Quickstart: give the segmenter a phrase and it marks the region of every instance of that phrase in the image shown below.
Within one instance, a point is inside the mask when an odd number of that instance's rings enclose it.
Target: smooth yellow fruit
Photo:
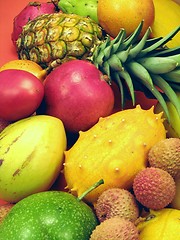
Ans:
[[[165,36],[175,29],[177,27],[180,25],[180,5],[174,1],[172,0],[153,0],[155,9],[155,17],[154,22],[151,27],[152,29],[152,36],[155,37],[161,37]],[[171,41],[167,43],[167,46],[170,47],[170,48],[179,46],[180,42],[180,31]]]
[[[151,210],[149,215],[145,218],[141,219],[137,226],[138,229],[140,234],[139,233],[140,240],[177,240],[179,239],[180,227],[180,210],[168,208],[164,208],[164,209],[156,211]]]
[[[166,113],[165,115],[163,112],[163,118],[165,118],[164,124],[165,128],[167,131],[167,137],[171,137],[180,138],[180,118],[178,113],[176,109],[173,104],[169,101],[166,102],[167,105],[171,120],[171,125],[167,119]],[[163,111],[162,107],[161,107],[160,103],[158,103],[155,108],[155,113],[158,113]],[[176,92],[176,93],[178,97],[180,102],[180,92]]]
[[[0,72],[4,70],[11,69],[25,70],[26,71],[31,73],[36,76],[36,77],[42,81],[44,80],[47,74],[47,71],[43,69],[42,68],[41,66],[34,62],[30,60],[23,60],[17,59],[19,60],[13,60],[6,63],[2,66],[0,68]]]
[[[5,128],[0,134],[0,199],[10,202],[16,202],[29,195],[38,192],[48,190],[54,182],[60,172],[64,158],[64,151],[66,148],[66,135],[62,121],[54,117],[43,115],[38,115],[17,121]]]
[[[86,195],[85,199],[90,202],[95,202],[100,194],[105,190],[111,187],[131,188],[133,180],[137,173],[147,166],[147,153],[152,146],[166,136],[165,129],[162,122],[161,116],[162,114],[155,115],[152,108],[148,110],[144,110],[139,106],[135,107],[137,108],[124,110],[105,118],[100,118],[99,122],[86,132],[80,132],[79,138],[76,142],[65,154],[65,163],[64,172],[67,185],[72,193],[79,196],[87,189],[100,179],[104,179],[104,184]]]
[[[106,32],[112,37],[116,37],[122,27],[126,30],[127,37],[128,36],[134,32],[134,31],[142,20],[144,20],[143,28],[141,34],[143,36],[145,32],[149,26],[151,26],[154,20],[154,7],[153,0],[132,0],[127,2],[127,0],[99,0],[97,6],[97,14],[99,23]]]

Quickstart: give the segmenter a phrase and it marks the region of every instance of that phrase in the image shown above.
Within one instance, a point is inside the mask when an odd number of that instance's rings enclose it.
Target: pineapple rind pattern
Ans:
[[[52,14],[45,14],[40,16],[33,20],[28,22],[23,29],[22,33],[18,39],[17,42],[18,55],[20,59],[28,59],[34,61],[39,64],[44,68],[52,66],[54,64],[62,63],[75,58],[86,59],[93,50],[95,46],[99,44],[104,38],[104,35],[101,27],[89,18],[81,17],[77,15],[73,14],[54,13]]]

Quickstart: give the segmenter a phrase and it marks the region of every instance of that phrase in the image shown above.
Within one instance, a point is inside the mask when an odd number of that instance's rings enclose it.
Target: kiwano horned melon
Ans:
[[[100,179],[104,179],[104,184],[100,186],[86,195],[85,200],[92,203],[95,203],[99,195],[108,188],[117,187],[128,189],[132,188],[133,179],[138,172],[146,167],[147,167],[147,155],[150,148],[157,142],[166,138],[166,132],[163,124],[162,113],[156,114],[153,113],[154,108],[147,110],[143,110],[139,105],[133,109],[129,109],[115,113],[110,116],[104,118],[100,118],[98,123],[86,132],[81,131],[78,139],[74,145],[69,150],[65,152],[64,174],[68,189],[75,195],[79,196]]]

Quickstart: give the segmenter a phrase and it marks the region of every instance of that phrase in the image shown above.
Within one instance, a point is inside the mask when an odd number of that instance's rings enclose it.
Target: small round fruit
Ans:
[[[32,74],[23,70],[10,69],[6,70],[0,71],[0,117],[8,121],[15,121],[29,116],[34,113],[39,106],[43,98],[44,94],[44,87],[41,81],[36,77]]]
[[[59,66],[49,74],[45,80],[44,84],[45,92],[45,110],[46,114],[54,116],[62,120],[67,131],[72,132],[77,132],[81,130],[85,131],[97,123],[100,117],[104,117],[111,114],[114,106],[114,94],[112,89],[109,85],[104,79],[103,75],[93,64],[88,61],[82,60],[71,60]]]
[[[173,178],[180,178],[180,139],[178,138],[167,138],[165,139],[160,141],[155,144],[150,150],[148,154],[148,161],[150,166],[153,167],[160,168],[170,173]]]
[[[127,190],[119,188],[110,188],[106,190],[99,196],[97,201],[95,205],[95,211],[98,218],[100,222],[102,222],[112,217],[119,216],[117,217],[122,217],[133,222],[137,219],[139,215],[139,211],[137,203],[134,196]]]
[[[26,60],[19,59],[15,60],[12,60],[6,63],[2,66],[0,68],[0,72],[4,70],[11,69],[17,69],[26,71],[31,73],[36,76],[36,77],[42,81],[44,80],[47,74],[47,71],[41,67],[41,66],[34,62],[30,60]]]
[[[141,34],[143,35],[149,26],[151,26],[154,20],[154,5],[152,0],[132,0],[127,2],[126,0],[99,0],[98,3],[97,7],[97,11],[98,19],[99,23],[102,27],[110,36],[115,37],[117,36],[121,28],[125,29],[128,36],[134,31],[142,20],[144,20],[144,22],[143,29]]]
[[[148,167],[140,171],[135,177],[133,184],[133,188],[136,199],[144,206],[151,209],[158,210],[163,208],[167,206],[173,199],[175,195],[175,184],[174,180],[171,175],[167,172],[159,168]]]
[[[96,226],[91,235],[90,240],[115,240],[119,239],[128,240],[139,240],[139,236],[138,231],[135,225],[130,221],[123,218],[117,217],[111,217],[113,218],[108,219]]]

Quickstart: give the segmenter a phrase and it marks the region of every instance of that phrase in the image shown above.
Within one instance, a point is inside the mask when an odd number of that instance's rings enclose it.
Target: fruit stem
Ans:
[[[88,189],[80,196],[76,199],[79,201],[80,201],[90,192],[99,186],[99,185],[104,184],[104,180],[102,179],[100,180],[94,184]]]

